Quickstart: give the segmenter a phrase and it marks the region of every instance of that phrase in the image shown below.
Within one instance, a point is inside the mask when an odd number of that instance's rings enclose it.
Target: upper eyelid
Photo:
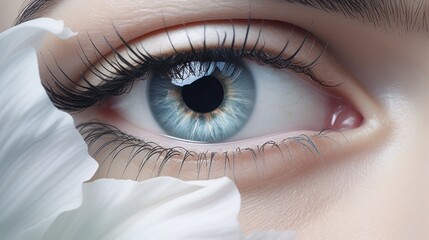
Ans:
[[[78,111],[104,101],[111,96],[102,95],[103,92],[110,91],[113,96],[120,95],[130,90],[131,84],[135,79],[148,74],[150,69],[140,70],[136,76],[129,70],[139,64],[141,60],[156,60],[156,54],[152,55],[145,50],[133,49],[133,44],[129,43],[117,32],[118,37],[123,43],[125,51],[114,47],[105,36],[104,39],[110,47],[112,52],[109,56],[103,55],[95,43],[90,37],[90,41],[94,48],[94,52],[102,61],[96,64],[91,62],[80,42],[81,51],[84,57],[80,56],[87,68],[87,73],[96,77],[88,80],[86,75],[82,75],[83,85],[78,84],[77,89],[91,90],[90,95],[94,95],[94,99],[91,100],[88,96],[80,97],[84,94],[75,89],[70,92],[67,91],[67,87],[60,81],[56,82],[63,94],[76,98],[68,101],[57,95],[49,84],[45,86],[54,103],[58,103],[58,97],[61,102],[57,106],[63,110],[72,111]],[[287,36],[284,45],[271,56],[261,56],[265,58],[265,62],[261,60],[262,63],[274,63],[276,58],[280,57],[285,52],[291,50],[289,54],[290,58],[290,62],[286,61],[287,66],[274,66],[280,68],[286,67],[293,70],[307,74],[314,81],[323,86],[330,86],[314,76],[311,69],[319,59],[325,51],[326,47],[307,64],[296,64],[292,61],[300,51],[304,44],[306,44],[310,34],[308,31],[303,33],[304,37],[299,38],[295,48],[289,46],[289,42],[294,36],[296,29],[293,25],[291,36]],[[238,45],[238,51],[245,52],[240,47],[246,47],[245,44],[251,49],[255,50],[259,42],[263,26],[259,20],[256,24],[257,38],[253,46],[247,43],[249,35],[249,31],[253,20],[249,19],[241,23],[241,28],[238,28],[239,23],[231,20],[226,26],[232,28],[233,34],[229,48],[234,49],[234,44]],[[180,53],[171,39],[169,30],[165,30],[167,34],[168,44],[173,48],[169,56],[173,56]],[[185,29],[187,37],[184,48],[192,46],[192,51],[195,51],[196,45],[190,41],[188,25],[183,29]],[[199,44],[205,48],[209,48],[206,44],[206,32],[209,22],[204,22],[204,42]],[[259,50],[265,50],[269,47],[261,40],[261,47],[258,47]],[[240,29],[242,32],[242,37],[245,36],[244,41],[235,35]],[[126,77],[118,81],[114,82],[116,76],[121,74]],[[316,40],[312,38],[311,51]],[[199,26],[201,32],[201,26],[196,23],[190,27]],[[104,84],[97,85],[101,80]],[[61,73],[68,79],[64,72]],[[117,89],[113,93],[111,89]],[[217,36],[220,36],[216,29]],[[253,56],[257,61],[257,56]],[[222,41],[222,46],[225,42],[226,41]],[[182,26],[176,26],[180,29]],[[114,76],[111,78],[105,76],[107,76]]]
[[[90,42],[104,61],[100,62],[99,66],[111,73],[118,74],[122,64],[126,65],[125,67],[135,67],[135,64],[139,64],[146,61],[157,61],[163,58],[168,58],[188,52],[189,50],[178,51],[177,43],[172,41],[170,32],[167,28],[165,31],[168,41],[173,51],[167,53],[155,54],[151,53],[145,48],[141,42],[136,45],[126,41],[119,31],[115,28],[117,36],[121,41],[125,50],[120,50],[112,45],[106,37],[105,39],[111,50],[110,57],[102,56],[101,52],[91,39]],[[247,52],[262,52],[266,53],[271,52],[271,55],[266,57],[272,60],[279,58],[286,52],[291,50],[289,59],[293,60],[305,45],[310,41],[313,49],[316,40],[310,37],[310,32],[306,31],[303,38],[299,40],[298,46],[294,48],[289,46],[290,41],[293,37],[286,38],[281,50],[270,51],[264,41],[261,46],[257,46],[260,44],[262,29],[264,25],[264,20],[260,20],[258,26],[256,43],[251,44],[251,50]],[[224,38],[220,44],[220,34],[216,30],[217,38],[217,45],[209,47],[206,44],[206,30],[209,23],[204,21],[204,41],[199,43],[202,47],[197,48],[195,42],[190,39],[188,25],[183,24],[179,26],[183,28],[186,33],[186,40],[185,49],[190,48],[193,53],[216,49],[222,49],[226,46],[227,35],[224,31]],[[235,35],[236,29],[235,23],[230,19],[233,32],[232,39],[229,48],[244,52],[250,46],[247,44],[249,31],[253,20],[249,19],[246,24],[246,32],[242,47],[235,45],[237,36]],[[299,65],[303,68],[311,69],[326,51],[328,47],[326,44],[323,49],[307,63],[300,62],[297,66]],[[110,71],[102,63],[110,65],[115,72]],[[324,83],[316,79],[312,79],[320,84],[324,86]],[[295,25],[292,25],[292,36],[295,30]],[[304,73],[311,76],[313,72],[309,71]],[[291,63],[292,68],[296,63]],[[81,52],[85,55],[83,48]],[[201,59],[191,59],[194,60],[203,60]],[[128,69],[124,68],[123,70],[127,71]],[[84,58],[88,61],[88,57]],[[183,48],[183,42],[181,47]]]
[[[252,3],[251,9],[246,2],[227,2],[221,5],[204,3],[199,1],[193,2],[191,6],[176,5],[178,8],[185,10],[196,8],[201,9],[201,11],[190,12],[188,11],[179,11],[174,14],[170,14],[171,8],[162,7],[151,9],[147,6],[141,6],[137,14],[134,7],[135,3],[121,5],[114,9],[108,4],[103,5],[97,17],[87,12],[82,12],[78,17],[85,22],[76,22],[75,12],[68,9],[69,4],[73,4],[73,9],[87,9],[89,3],[67,1],[52,12],[47,12],[45,17],[51,17],[61,19],[65,21],[66,26],[79,33],[78,38],[84,47],[84,51],[89,52],[95,51],[94,50],[88,36],[91,36],[103,55],[107,55],[111,51],[109,46],[104,41],[103,36],[107,36],[111,42],[113,46],[118,47],[123,44],[116,36],[113,27],[114,25],[121,31],[128,42],[136,39],[164,28],[168,28],[182,24],[188,24],[193,22],[214,21],[223,21],[231,19],[242,19],[247,20],[251,15],[253,18],[263,19],[267,17],[264,11],[266,4]],[[75,53],[79,47],[76,41],[60,42],[53,39],[47,39],[42,48],[43,52],[48,51],[47,56],[54,52],[60,63],[66,71],[73,79],[77,79],[83,70],[82,64],[76,64],[80,57]],[[311,23],[311,18],[301,20],[303,21],[294,21],[285,11],[281,15],[267,16],[271,20],[275,20],[287,22],[298,25],[302,27],[308,27]],[[52,67],[54,73],[63,78],[57,70],[51,56],[45,59]],[[52,83],[48,71],[43,71],[42,75],[44,83]],[[91,54],[90,60],[95,62],[98,59]],[[75,64],[66,66],[71,60]],[[127,13],[125,19],[122,13]],[[65,86],[70,86],[70,84],[65,83]]]

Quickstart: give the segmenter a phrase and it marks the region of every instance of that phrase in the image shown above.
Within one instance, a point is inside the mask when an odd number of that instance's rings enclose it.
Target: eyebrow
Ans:
[[[21,9],[15,21],[15,25],[21,24],[22,23],[33,19],[39,17],[41,13],[46,10],[57,2],[59,1],[57,0],[26,0],[21,8]]]
[[[414,31],[419,32],[429,32],[429,1],[425,0],[416,0],[412,1],[406,0],[279,0],[277,1],[295,4],[300,4],[309,7],[315,8],[330,13],[339,13],[350,19],[355,19],[365,24],[371,24],[375,27],[383,27],[387,29],[392,28],[401,28],[408,32]],[[15,24],[19,24],[37,17],[42,13],[53,5],[59,0],[27,0],[27,2],[21,10]]]
[[[429,23],[428,19],[429,9],[429,0],[343,0],[278,0],[283,2],[296,3],[306,6],[308,6],[328,12],[340,13],[351,19],[355,19],[365,24],[371,24],[375,27],[394,28],[401,28],[408,32],[414,31],[421,32],[429,32]]]

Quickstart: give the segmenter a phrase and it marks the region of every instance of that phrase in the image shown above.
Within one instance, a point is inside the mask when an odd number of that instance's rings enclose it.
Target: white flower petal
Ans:
[[[223,239],[240,240],[244,239],[237,220],[240,203],[239,193],[234,184],[226,178],[209,181],[185,182],[171,178],[158,178],[139,183],[131,181],[111,180],[102,180],[92,183],[84,184],[84,198],[82,207],[82,183],[93,175],[97,167],[96,162],[89,157],[86,146],[81,137],[75,129],[70,116],[57,110],[53,107],[40,83],[37,63],[36,50],[45,34],[50,32],[62,38],[71,36],[72,32],[63,28],[63,23],[49,19],[39,19],[19,26],[0,34],[0,90],[0,123],[2,127],[0,134],[0,239],[59,239],[63,240],[72,239],[122,239],[126,240],[139,239]],[[290,233],[268,233],[251,235],[247,240],[265,239],[269,240],[282,239],[292,239]]]
[[[10,56],[18,55],[20,51],[28,51],[28,48],[38,49],[44,37],[49,32],[53,34],[62,39],[69,38],[75,34],[70,29],[64,28],[64,23],[61,21],[56,21],[52,19],[46,18],[39,18],[39,19],[27,22],[9,29],[4,32],[0,34],[0,52],[2,53],[0,56],[0,62],[7,62],[10,58]],[[2,72],[7,69],[2,66]]]
[[[40,239],[53,220],[62,212],[76,208],[80,205],[82,198],[82,183],[90,178],[96,170],[98,164],[87,154],[87,146],[75,128],[72,119],[68,114],[58,111],[51,103],[41,84],[38,69],[36,50],[46,33],[50,32],[64,38],[71,36],[71,31],[64,28],[62,22],[46,19],[38,19],[13,28],[0,35],[0,124],[1,128],[0,135],[0,239]]]
[[[88,240],[111,239],[126,240],[141,239],[196,240],[207,239],[238,240],[243,238],[237,218],[240,206],[240,195],[233,182],[226,178],[200,182],[185,182],[177,179],[162,177],[141,182],[113,180],[99,180],[95,182],[84,184],[84,200],[82,206],[78,209],[63,213],[52,225],[44,239],[49,240],[57,239],[66,240],[70,239]]]
[[[296,238],[296,234],[292,232],[265,232],[263,233],[256,233],[251,235],[246,238],[246,240],[295,240]]]

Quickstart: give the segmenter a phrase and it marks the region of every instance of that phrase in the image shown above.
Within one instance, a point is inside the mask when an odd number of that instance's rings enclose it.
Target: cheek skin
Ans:
[[[427,213],[428,208],[427,196],[428,192],[427,165],[427,159],[422,151],[413,151],[417,146],[413,133],[404,138],[403,132],[399,140],[382,142],[382,139],[392,139],[396,133],[382,132],[378,138],[368,142],[364,152],[360,147],[350,151],[341,156],[331,156],[338,160],[330,159],[330,164],[320,163],[304,170],[297,176],[293,178],[270,182],[266,187],[254,192],[243,192],[243,207],[240,218],[245,224],[245,230],[251,232],[266,229],[273,226],[277,229],[293,229],[298,231],[303,239],[333,239],[350,239],[350,233],[360,233],[355,239],[425,239],[421,236],[429,236],[424,233],[428,222]],[[418,128],[404,130],[417,132]],[[415,114],[415,112],[404,111],[404,113]],[[393,228],[399,224],[400,228]],[[381,140],[382,144],[376,145]]]
[[[345,20],[338,16],[328,17],[320,12],[295,7],[278,9],[273,2],[273,7],[262,7],[251,17],[258,18],[271,18],[297,24],[304,28],[311,25],[311,15],[318,19],[313,25],[314,33],[331,44],[338,56],[367,92],[354,98],[354,102],[364,105],[369,97],[373,97],[386,115],[381,126],[375,126],[377,132],[372,128],[358,129],[360,134],[352,134],[357,140],[348,135],[348,140],[353,143],[340,153],[329,155],[330,149],[323,151],[321,158],[296,167],[293,174],[274,174],[269,181],[260,182],[260,187],[247,187],[245,183],[240,188],[242,195],[242,209],[239,219],[246,232],[275,229],[280,230],[290,229],[297,231],[301,239],[426,239],[429,235],[427,228],[429,224],[429,166],[427,146],[429,133],[427,125],[429,121],[428,95],[429,87],[428,44],[421,40],[409,43],[410,47],[398,43],[405,40],[377,29],[369,30],[350,20]],[[122,28],[133,25],[141,25],[140,30],[127,32],[127,40],[139,37],[142,33],[164,28],[161,13],[166,11],[172,22],[178,22],[225,18],[247,18],[249,13],[238,9],[248,9],[248,1],[215,1],[184,4],[173,1],[164,2],[165,7],[158,7],[154,1],[120,1],[93,1],[88,5],[87,1],[61,1],[60,6],[49,16],[66,20],[66,24],[85,36],[86,32],[107,34],[108,38],[117,39],[110,20],[115,18],[115,24]],[[61,56],[75,56],[58,60],[67,67],[66,71],[78,76],[82,70],[81,62],[76,54],[76,40],[70,40],[61,46],[51,39],[46,42],[45,49]],[[100,45],[103,53],[108,53],[108,48],[100,37],[95,44]],[[197,4],[204,5],[207,12],[191,11],[192,6],[202,8]],[[128,15],[113,11],[115,4],[118,9],[127,9]],[[90,17],[76,19],[76,11]],[[175,8],[176,14],[168,11],[169,7]],[[93,51],[89,44],[84,44],[88,51]],[[273,156],[271,161],[279,161],[278,156]],[[258,0],[254,6],[256,10],[260,4]],[[365,120],[370,120],[372,116],[365,116]],[[82,37],[83,44],[89,39]],[[362,49],[362,42],[368,48]],[[184,17],[177,12],[185,12]],[[407,56],[401,61],[400,56]]]
[[[365,226],[365,216],[372,220],[372,224],[367,224],[367,239],[377,236],[382,239],[426,239],[429,235],[426,229],[429,224],[428,214],[429,208],[429,198],[428,157],[427,144],[429,140],[427,126],[428,119],[429,63],[429,50],[426,37],[416,35],[412,33],[399,35],[384,32],[377,29],[367,29],[368,33],[355,38],[351,37],[343,42],[340,37],[335,40],[339,59],[346,64],[348,68],[370,94],[374,96],[388,115],[391,134],[384,137],[385,145],[363,155],[361,159],[368,159],[377,164],[372,168],[368,169],[369,177],[363,181],[357,192],[351,196],[357,200],[345,204],[337,205],[342,207],[331,219],[343,217],[340,210],[347,208],[354,219],[349,221],[357,226],[350,225],[348,229],[360,226]],[[344,36],[352,36],[357,32],[362,32],[362,26],[350,26],[346,29],[342,29]],[[363,46],[361,42],[370,43]]]

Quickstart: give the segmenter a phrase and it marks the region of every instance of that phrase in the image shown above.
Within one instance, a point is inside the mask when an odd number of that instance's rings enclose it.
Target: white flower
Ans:
[[[97,165],[87,153],[87,147],[73,126],[73,122],[70,116],[55,109],[41,85],[40,81],[35,47],[39,45],[46,32],[50,32],[62,37],[68,37],[73,34],[69,31],[64,29],[62,23],[46,19],[41,19],[8,30],[0,35],[0,124],[1,128],[0,135],[0,239],[40,239],[49,226],[60,213],[79,207],[82,197],[82,182],[90,179],[97,169]]]
[[[73,33],[63,27],[63,23],[50,19],[39,19],[20,25],[0,34],[0,121],[0,239],[23,239],[28,240],[51,239],[59,240],[74,239],[85,240],[134,239],[252,239],[293,239],[292,235],[286,232],[280,233],[256,234],[248,238],[244,238],[237,220],[237,216],[240,208],[240,195],[234,184],[227,178],[209,181],[187,182],[172,178],[159,178],[141,182],[118,180],[101,180],[91,183],[83,183],[91,178],[97,168],[97,163],[87,154],[87,146],[75,128],[71,117],[53,107],[40,82],[36,51],[45,34],[49,32],[61,38],[71,37]]]

